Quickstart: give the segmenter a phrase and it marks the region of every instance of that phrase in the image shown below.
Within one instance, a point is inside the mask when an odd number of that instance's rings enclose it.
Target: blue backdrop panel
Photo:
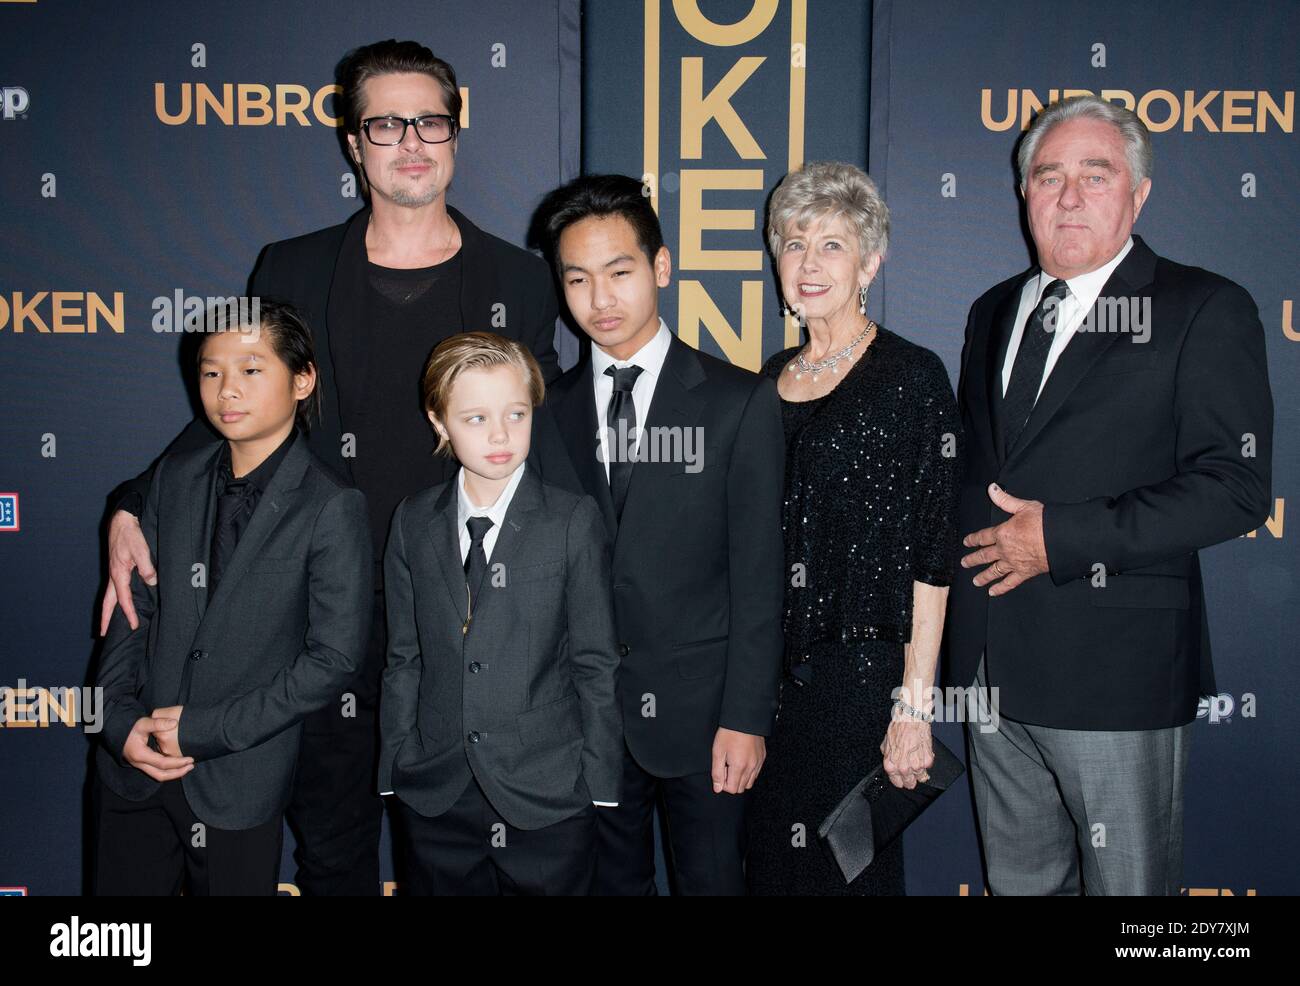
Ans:
[[[577,2],[394,1],[374,9],[330,1],[114,6],[0,2],[0,194],[5,214],[0,290],[0,520],[0,688],[80,687],[92,657],[104,493],[149,461],[191,413],[177,363],[177,337],[152,329],[154,299],[240,291],[261,244],[340,221],[359,206],[333,126],[332,68],[347,48],[384,37],[419,38],[456,67],[469,107],[450,200],[486,229],[520,243],[537,199],[579,169],[641,175],[654,195],[674,259],[674,284],[662,296],[668,325],[704,350],[749,366],[791,342],[762,242],[763,206],[782,175],[805,159],[867,160],[894,214],[892,246],[869,305],[876,318],[941,354],[955,377],[966,310],[984,289],[1030,263],[1011,166],[1014,141],[1033,109],[1070,89],[1105,90],[1137,107],[1155,129],[1155,186],[1137,228],[1158,253],[1228,275],[1252,291],[1264,319],[1277,412],[1273,519],[1257,533],[1203,553],[1220,689],[1196,728],[1186,805],[1188,893],[1294,893],[1296,695],[1285,618],[1297,595],[1297,555],[1285,538],[1285,504],[1297,482],[1295,272],[1295,59],[1300,9],[1288,2],[1094,3],[1086,16],[1045,21],[1043,8],[1018,0],[993,5],[917,0],[599,0],[583,10],[581,89]],[[48,725],[0,719],[0,884],[48,894],[81,891],[87,710],[62,698]],[[944,797],[907,835],[909,892],[978,895],[983,885],[966,787]],[[960,749],[960,729],[944,724],[937,735]],[[574,341],[561,334],[562,361],[573,360]]]

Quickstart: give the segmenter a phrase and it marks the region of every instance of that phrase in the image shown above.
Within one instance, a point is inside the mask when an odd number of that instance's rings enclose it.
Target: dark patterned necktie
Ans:
[[[209,593],[214,594],[224,572],[236,550],[240,533],[242,514],[248,506],[249,481],[245,479],[232,479],[226,483],[223,491],[217,498],[216,513],[208,578]]]
[[[609,366],[604,373],[613,378],[613,391],[607,408],[606,425],[608,430],[610,459],[609,466],[609,480],[616,517],[620,519],[627,494],[633,463],[629,458],[636,443],[636,414],[632,391],[635,383],[643,368],[635,365],[621,368]],[[628,440],[626,449],[618,440],[625,434]],[[625,427],[619,428],[619,421],[626,422]]]
[[[471,603],[477,596],[487,565],[487,560],[484,545],[484,539],[493,522],[490,518],[481,516],[472,516],[467,519],[466,523],[471,539],[471,543],[464,563],[467,585],[470,589]]]
[[[1026,322],[1003,403],[1002,414],[1003,446],[1007,455],[1011,452],[1024,427],[1035,403],[1042,383],[1047,357],[1058,325],[1053,321],[1053,332],[1044,328],[1048,311],[1056,312],[1062,299],[1068,295],[1070,289],[1064,280],[1057,279],[1050,282],[1039,303]]]

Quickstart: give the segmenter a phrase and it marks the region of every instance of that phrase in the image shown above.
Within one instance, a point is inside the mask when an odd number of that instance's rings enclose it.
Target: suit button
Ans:
[[[190,657],[192,661],[199,661],[202,656],[202,651],[198,650],[191,651]]]
[[[480,740],[480,734],[476,731],[471,731],[467,736],[467,740],[471,743],[478,743]]]
[[[618,655],[621,657],[625,657],[629,654],[630,649],[628,645],[621,642],[618,646]]]
[[[482,666],[479,662],[475,661],[469,664],[468,668],[470,672],[476,674],[480,672]]]

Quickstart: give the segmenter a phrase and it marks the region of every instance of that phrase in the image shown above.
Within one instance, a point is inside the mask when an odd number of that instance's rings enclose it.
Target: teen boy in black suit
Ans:
[[[226,441],[217,446],[165,456],[153,473],[141,523],[159,574],[154,587],[134,576],[132,589],[140,626],[133,630],[119,611],[113,618],[96,682],[104,689],[106,720],[98,753],[96,891],[101,894],[177,894],[275,894],[278,884],[284,807],[290,798],[303,717],[333,701],[361,661],[368,633],[372,589],[368,577],[371,546],[363,494],[340,484],[312,455],[295,422],[306,423],[319,398],[310,333],[291,308],[266,303],[247,325],[237,306],[217,311],[199,351],[200,392],[206,415]]]
[[[782,649],[783,549],[781,523],[784,441],[777,392],[772,381],[697,351],[674,337],[657,313],[657,292],[669,283],[671,262],[657,219],[639,181],[615,175],[582,177],[552,193],[543,206],[549,246],[569,309],[593,343],[589,355],[552,387],[550,402],[583,490],[597,500],[613,545],[614,596],[626,743],[621,807],[599,814],[598,894],[654,894],[653,811],[660,796],[668,811],[667,839],[676,892],[687,894],[743,894],[745,793],[758,775],[775,714]]]

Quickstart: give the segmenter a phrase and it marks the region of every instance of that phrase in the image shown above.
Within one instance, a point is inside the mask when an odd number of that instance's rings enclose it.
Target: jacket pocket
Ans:
[[[559,700],[528,711],[520,715],[515,722],[521,743],[526,747],[555,745],[583,736],[578,694],[575,692]]]
[[[1145,344],[1119,342],[1119,346],[1130,346],[1128,350],[1111,351],[1094,365],[1089,374],[1095,376],[1107,376],[1154,370],[1158,365],[1159,351],[1142,348]]]
[[[280,557],[263,555],[255,558],[250,561],[247,571],[253,574],[274,574],[303,572],[305,565],[305,556],[297,557]]]
[[[685,643],[674,644],[672,649],[675,655],[678,672],[681,677],[689,679],[705,678],[720,675],[725,671],[727,650],[728,634]]]
[[[544,579],[560,577],[563,571],[563,562],[558,560],[538,564],[523,566],[507,566],[505,571],[506,579],[506,585],[536,581]]]

